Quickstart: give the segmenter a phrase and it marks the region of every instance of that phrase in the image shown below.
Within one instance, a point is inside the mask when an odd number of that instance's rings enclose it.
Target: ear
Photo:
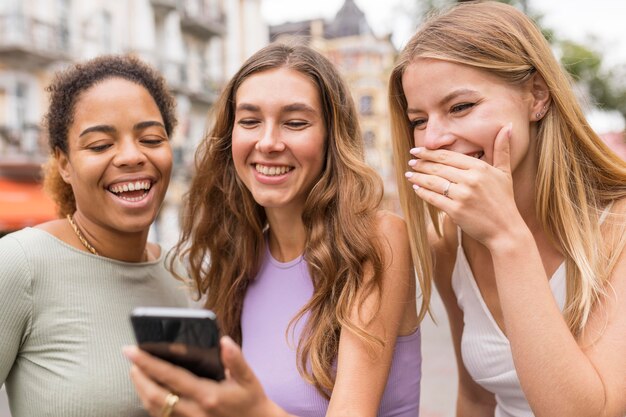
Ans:
[[[539,121],[544,117],[548,110],[551,102],[551,98],[548,86],[542,76],[536,72],[535,72],[530,80],[530,87],[532,98],[531,106],[530,121]]]
[[[70,180],[72,172],[72,167],[67,154],[59,149],[60,148],[55,148],[54,153],[55,158],[57,162],[58,170],[61,177],[65,183],[70,184]]]

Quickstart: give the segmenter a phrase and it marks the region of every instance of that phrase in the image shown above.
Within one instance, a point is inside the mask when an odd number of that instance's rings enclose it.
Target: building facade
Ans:
[[[139,56],[162,72],[176,97],[179,125],[171,139],[174,156],[174,175],[171,187],[154,230],[156,240],[171,245],[178,237],[178,207],[191,172],[194,150],[206,131],[209,110],[225,81],[250,54],[268,42],[267,26],[260,18],[260,0],[0,0],[0,176],[37,178],[40,165],[48,156],[47,139],[40,125],[47,106],[46,86],[50,83],[53,73],[74,62],[104,54],[129,53]]]
[[[395,175],[392,160],[392,149],[387,100],[387,85],[397,52],[389,36],[379,37],[374,34],[364,14],[353,0],[346,0],[332,20],[328,21],[317,19],[295,22],[290,22],[270,27],[270,37],[272,41],[308,44],[321,52],[337,66],[350,87],[359,115],[366,151],[366,161],[384,178],[385,194],[383,205],[387,208],[394,210],[399,209]]]

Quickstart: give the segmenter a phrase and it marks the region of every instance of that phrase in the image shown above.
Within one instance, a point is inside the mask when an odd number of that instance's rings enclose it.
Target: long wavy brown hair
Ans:
[[[567,293],[564,317],[573,335],[580,335],[593,308],[601,298],[610,293],[610,274],[626,241],[624,217],[616,214],[608,217],[606,235],[600,231],[600,215],[612,202],[626,197],[626,163],[608,148],[588,124],[573,92],[571,81],[554,56],[548,43],[536,25],[520,11],[509,5],[490,1],[462,4],[429,19],[411,39],[401,53],[391,76],[389,93],[398,181],[400,185],[407,184],[403,176],[410,149],[415,145],[407,114],[407,102],[403,92],[402,77],[407,67],[418,58],[432,58],[469,66],[490,73],[516,86],[536,73],[544,79],[549,89],[551,99],[546,115],[538,122],[537,137],[538,166],[535,182],[536,214],[548,235],[564,253],[566,266]],[[428,211],[435,225],[439,229],[439,212],[419,199],[409,186],[400,186],[402,206],[410,226],[410,235],[416,248],[423,248],[423,231]]]
[[[255,202],[251,194],[237,176],[232,159],[231,144],[238,88],[248,78],[264,71],[277,68],[288,68],[306,75],[318,89],[327,135],[324,168],[306,201],[302,217],[306,232],[304,256],[314,284],[314,295],[291,322],[290,328],[308,312],[308,318],[298,344],[298,368],[302,376],[327,397],[334,386],[333,366],[337,353],[341,328],[348,328],[370,346],[382,346],[385,342],[366,331],[367,320],[354,321],[350,314],[368,295],[375,294],[380,302],[383,264],[382,249],[377,239],[376,212],[382,197],[382,182],[376,172],[365,164],[362,138],[354,105],[350,93],[333,65],[319,53],[308,47],[271,44],[250,57],[229,82],[213,109],[213,127],[197,149],[195,167],[196,171],[184,203],[181,239],[173,251],[173,259],[185,259],[191,276],[200,293],[207,296],[205,307],[215,311],[220,320],[222,331],[241,343],[241,317],[243,301],[248,285],[258,272],[265,248],[264,231],[268,225],[264,208]],[[373,278],[364,279],[366,268],[373,271]]]

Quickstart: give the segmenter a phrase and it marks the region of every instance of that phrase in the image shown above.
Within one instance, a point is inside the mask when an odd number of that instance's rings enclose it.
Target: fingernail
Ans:
[[[224,343],[231,346],[237,346],[233,339],[228,336],[223,336],[222,339],[223,343]]]
[[[417,147],[410,150],[410,152],[411,154],[416,155],[420,153],[421,151],[422,153],[423,147]]]
[[[412,184],[414,185],[412,186],[414,190],[418,190],[420,187],[420,186],[416,184]]]
[[[405,172],[405,177],[407,178],[411,178],[413,175],[413,173],[411,172]]]
[[[408,164],[410,166],[415,166],[417,164],[417,160],[413,159],[409,161]]]
[[[136,358],[137,354],[137,347],[135,346],[124,346],[122,350],[123,350],[123,352],[124,356],[131,360],[133,360]]]

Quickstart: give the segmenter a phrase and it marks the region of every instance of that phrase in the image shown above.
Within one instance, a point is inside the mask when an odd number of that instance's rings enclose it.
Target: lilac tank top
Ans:
[[[307,265],[302,256],[284,264],[275,260],[267,248],[260,272],[249,286],[245,297],[241,319],[242,331],[242,348],[245,357],[263,386],[268,397],[291,414],[301,417],[324,417],[329,403],[316,389],[302,378],[297,369],[296,349],[304,324],[308,318],[308,313],[295,325],[295,332],[286,338],[286,331],[290,321],[312,296],[313,286]],[[421,368],[421,338],[419,328],[413,334],[397,338],[390,373],[378,412],[379,417],[415,417],[419,415]]]

